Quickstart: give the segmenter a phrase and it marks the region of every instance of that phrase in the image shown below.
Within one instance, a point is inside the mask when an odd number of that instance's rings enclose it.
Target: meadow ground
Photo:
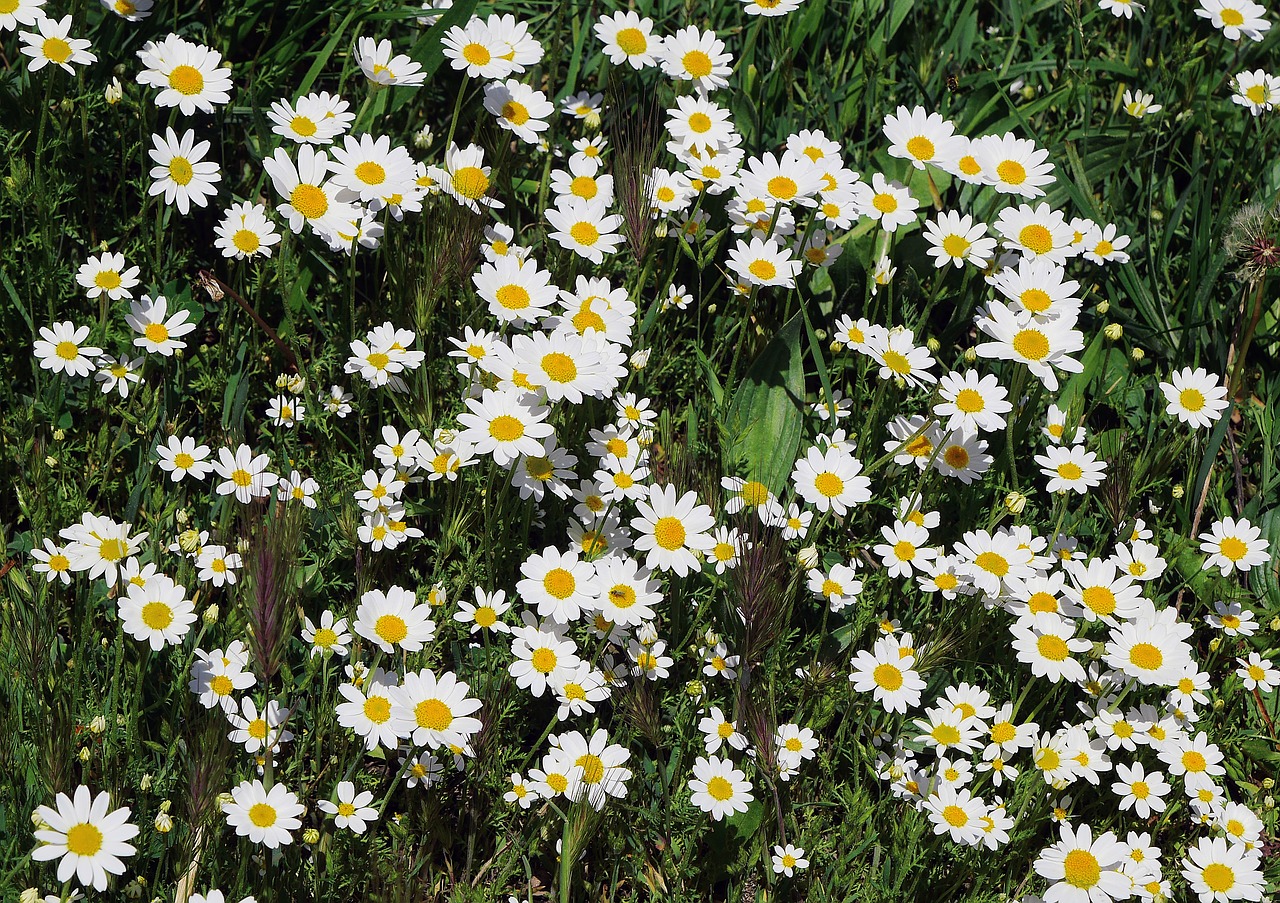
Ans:
[[[1247,1],[753,0],[448,4],[0,0],[0,754],[0,900],[231,901],[969,901],[1261,900],[1276,892],[1280,563],[1280,301],[1280,69],[1272,11]]]

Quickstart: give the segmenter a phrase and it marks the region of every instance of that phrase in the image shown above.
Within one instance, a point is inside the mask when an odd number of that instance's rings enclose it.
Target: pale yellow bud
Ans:
[[[308,828],[303,833],[303,842],[308,845],[313,845],[319,842],[320,838],[320,832],[314,828]]]
[[[1096,305],[1095,310],[1099,315],[1105,315],[1109,310],[1109,301],[1105,300]]]
[[[173,821],[170,815],[165,812],[161,812],[156,815],[154,825],[156,831],[162,834],[167,834],[173,829]]]
[[[205,624],[212,625],[217,623],[219,615],[219,606],[216,604],[211,604],[206,608],[202,614],[202,618]]]
[[[1118,341],[1123,335],[1123,328],[1122,324],[1116,323],[1109,323],[1104,329],[1104,334],[1110,341]]]
[[[1005,505],[1007,510],[1014,515],[1020,515],[1024,510],[1028,500],[1026,495],[1016,491],[1012,491],[1005,497]]]
[[[1132,358],[1135,362],[1142,361],[1145,357],[1145,351],[1139,347],[1133,347],[1130,353]]]
[[[96,715],[91,721],[89,725],[90,732],[96,735],[99,735],[106,731],[107,723],[104,715]]]

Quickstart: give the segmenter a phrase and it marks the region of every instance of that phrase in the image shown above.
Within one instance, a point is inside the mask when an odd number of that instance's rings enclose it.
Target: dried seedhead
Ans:
[[[1276,237],[1280,220],[1280,207],[1256,202],[1244,206],[1234,214],[1225,233],[1224,246],[1239,262],[1237,274],[1242,281],[1257,282],[1271,271],[1280,267],[1280,242]]]
[[[661,108],[653,91],[637,90],[630,86],[625,89],[611,83],[608,90],[609,102],[604,123],[604,132],[613,148],[613,172],[617,202],[623,218],[622,232],[637,264],[643,264],[654,236],[650,187],[651,174],[657,161],[663,133]]]

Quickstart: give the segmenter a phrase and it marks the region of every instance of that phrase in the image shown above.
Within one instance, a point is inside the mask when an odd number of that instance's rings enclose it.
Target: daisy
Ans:
[[[313,94],[291,103],[283,99],[273,102],[266,114],[273,124],[272,132],[300,144],[305,143],[320,145],[329,144],[345,130],[346,120],[336,115]],[[339,101],[345,107],[347,102]]]
[[[1200,551],[1207,556],[1202,569],[1218,567],[1225,578],[1234,570],[1246,572],[1259,565],[1270,561],[1268,540],[1261,537],[1261,530],[1244,518],[1227,517],[1214,523],[1208,532],[1200,534]]]
[[[564,679],[566,674],[571,674],[581,660],[577,654],[577,647],[573,640],[558,634],[556,624],[546,629],[539,628],[531,614],[527,614],[524,626],[511,629],[513,640],[511,650],[514,660],[508,665],[508,671],[521,689],[528,689],[533,696],[540,697],[549,686],[558,686]]]
[[[414,746],[429,746],[432,750],[444,746],[465,747],[471,736],[481,729],[482,722],[471,715],[482,707],[480,700],[468,696],[469,685],[457,679],[453,672],[444,672],[438,677],[430,668],[406,674],[399,688],[392,691],[392,717],[401,736],[410,738]]]
[[[1056,684],[1064,679],[1076,683],[1083,683],[1086,677],[1083,667],[1072,655],[1090,651],[1093,643],[1085,639],[1075,637],[1075,627],[1073,622],[1054,614],[1042,613],[1020,620],[1009,629],[1014,639],[1013,646],[1019,661],[1030,665],[1033,675],[1043,677]]]
[[[880,379],[901,379],[913,387],[919,387],[936,382],[936,377],[927,371],[936,364],[927,347],[914,346],[914,332],[909,329],[896,328],[869,336],[866,345],[866,352],[879,366]]]
[[[815,445],[807,451],[805,456],[797,461],[791,475],[791,479],[802,498],[822,511],[834,510],[836,514],[844,515],[850,507],[870,500],[870,479],[860,475],[862,468],[861,462],[847,451],[830,447],[822,451]]]
[[[559,289],[551,283],[551,272],[540,268],[536,261],[507,256],[492,262],[485,262],[472,277],[479,298],[488,304],[489,311],[501,322],[519,325],[536,322],[550,313],[550,307],[556,300]]]
[[[839,611],[856,601],[863,588],[863,582],[856,578],[856,570],[849,565],[836,563],[825,573],[820,569],[815,567],[809,573],[808,587],[815,596],[826,601],[833,612]]]
[[[710,30],[703,32],[695,26],[688,26],[667,37],[662,43],[659,52],[659,59],[666,74],[679,81],[691,81],[704,93],[728,86],[728,77],[732,72],[733,58],[725,49],[725,44]]]
[[[103,350],[95,346],[83,345],[90,332],[90,326],[77,326],[71,321],[56,322],[52,327],[39,327],[40,337],[33,344],[33,352],[41,368],[57,373],[65,373],[70,376],[89,376],[94,370],[94,361],[103,355]]]
[[[513,133],[518,138],[526,143],[536,145],[541,139],[541,133],[550,128],[547,119],[554,111],[554,107],[543,93],[514,79],[509,79],[504,82],[493,82],[485,86],[483,103],[486,110],[496,117],[499,126]]]
[[[1098,459],[1095,453],[1085,450],[1083,446],[1049,446],[1044,455],[1037,455],[1034,460],[1041,466],[1041,471],[1049,480],[1045,490],[1049,493],[1075,491],[1083,495],[1091,488],[1102,483],[1106,473],[1107,463]]]
[[[352,47],[352,57],[367,79],[374,84],[386,86],[419,86],[425,83],[426,75],[420,64],[404,54],[394,55],[390,39],[377,40],[369,37],[360,37]]]
[[[392,585],[387,591],[371,590],[362,594],[353,625],[355,633],[373,642],[386,654],[393,654],[397,648],[413,653],[420,650],[435,636],[436,624],[430,617],[431,609],[430,605],[417,605],[414,594],[411,590]]]
[[[1237,41],[1243,36],[1257,42],[1262,41],[1264,34],[1270,29],[1271,23],[1265,18],[1266,8],[1249,0],[1199,0],[1199,4],[1195,12],[1197,16],[1209,20],[1214,27],[1220,29],[1228,40]]]
[[[684,149],[714,150],[728,143],[733,138],[734,128],[730,111],[706,97],[692,96],[676,97],[676,107],[667,110],[666,130]]]
[[[753,237],[749,243],[742,240],[729,252],[728,267],[748,284],[755,286],[770,286],[774,285],[793,288],[802,263],[791,255],[790,250],[772,238],[764,239]]]
[[[357,794],[355,786],[351,781],[341,781],[336,788],[337,803],[326,800],[317,801],[317,806],[320,810],[335,817],[335,825],[339,828],[348,828],[357,834],[364,834],[368,823],[376,819],[379,811],[369,805],[373,800],[374,796],[372,792],[366,791]]]
[[[268,791],[259,780],[243,782],[231,790],[231,800],[221,804],[229,826],[234,827],[237,835],[248,837],[250,841],[273,850],[280,846],[292,843],[291,831],[301,827],[300,817],[306,811],[297,796],[278,782]]]
[[[442,38],[442,50],[455,70],[464,70],[468,77],[490,80],[502,79],[515,72],[523,70],[508,53],[508,49],[484,20],[474,17],[464,26],[452,26]]]
[[[981,358],[1010,360],[1022,363],[1051,391],[1057,391],[1059,384],[1055,369],[1070,373],[1083,372],[1083,364],[1069,355],[1084,348],[1083,334],[1059,321],[1044,323],[1024,323],[1012,309],[1000,301],[992,301],[988,306],[988,315],[977,320],[977,326],[995,340],[978,345],[975,350]]]
[[[1244,845],[1230,843],[1224,838],[1201,837],[1188,850],[1181,862],[1181,871],[1191,891],[1197,894],[1201,903],[1225,903],[1236,900],[1262,900],[1266,882],[1262,870],[1261,853],[1256,850],[1246,850]]]
[[[996,240],[987,236],[987,227],[985,223],[975,222],[971,216],[951,211],[938,213],[936,220],[926,220],[923,235],[930,245],[927,253],[935,259],[935,267],[942,268],[951,263],[959,269],[967,261],[980,268],[986,268],[995,250]]]
[[[171,481],[177,482],[188,476],[202,481],[215,466],[209,462],[210,447],[202,444],[197,446],[195,438],[187,437],[169,436],[165,444],[156,446],[159,468],[169,473]]]
[[[652,578],[652,571],[628,556],[611,555],[595,561],[596,575],[594,585],[597,595],[594,603],[607,620],[622,627],[636,626],[655,617],[654,607],[663,600],[659,581]]]
[[[880,173],[874,173],[870,184],[861,181],[853,187],[854,195],[859,214],[880,223],[885,232],[892,233],[902,226],[914,223],[919,203],[902,183],[889,181]]]
[[[1113,223],[1104,226],[1095,225],[1084,235],[1082,246],[1082,253],[1085,258],[1097,264],[1118,263],[1127,263],[1130,259],[1129,254],[1123,250],[1130,244],[1130,237],[1126,235],[1117,235],[1117,228]]]
[[[1116,776],[1120,779],[1112,784],[1112,790],[1120,799],[1120,810],[1132,809],[1138,817],[1146,819],[1153,813],[1163,812],[1167,805],[1163,797],[1168,793],[1171,788],[1160,771],[1145,772],[1141,762],[1135,762],[1131,767],[1120,763],[1116,767]]]
[[[148,643],[153,651],[159,651],[166,646],[181,644],[196,618],[193,602],[186,598],[185,588],[166,576],[159,574],[145,582],[145,587],[130,582],[126,593],[118,598],[117,607],[123,630],[139,641]]]
[[[141,384],[142,378],[141,370],[145,360],[141,357],[131,359],[124,355],[114,359],[105,356],[100,359],[98,368],[94,375],[94,379],[101,384],[102,394],[109,394],[114,390],[118,390],[121,398],[127,398],[131,385]]]
[[[610,689],[606,684],[602,675],[587,662],[579,662],[575,669],[564,671],[562,681],[554,687],[559,706],[556,719],[563,721],[569,718],[595,712],[595,704],[610,697]]]
[[[94,796],[86,785],[78,785],[72,798],[60,792],[55,801],[56,809],[42,805],[35,810],[42,828],[35,831],[35,837],[39,844],[31,853],[32,860],[41,861],[58,860],[57,881],[67,883],[74,876],[80,885],[104,892],[108,889],[108,875],[123,875],[125,868],[124,859],[138,852],[128,841],[137,836],[140,830],[129,821],[131,811],[128,806],[111,810],[110,794],[104,791]]]
[[[996,232],[1004,238],[1007,244],[1019,250],[1024,256],[1035,259],[1042,258],[1063,265],[1073,253],[1073,231],[1061,212],[1054,210],[1046,203],[1042,203],[1033,208],[1028,204],[1021,204],[1017,207],[1007,207],[1000,212],[995,225]]]
[[[603,262],[605,254],[614,254],[624,239],[616,232],[623,220],[622,215],[608,214],[606,205],[599,198],[589,201],[575,198],[545,211],[548,224],[555,230],[548,233],[548,238],[597,265]]]
[[[612,176],[601,172],[597,163],[585,158],[580,159],[576,157],[570,160],[567,170],[557,169],[551,172],[551,190],[556,197],[556,203],[560,204],[560,198],[577,198],[585,200],[600,200],[607,206],[614,201],[614,181]]]
[[[321,614],[318,628],[308,617],[304,617],[304,625],[302,631],[302,639],[311,646],[310,657],[323,656],[334,654],[344,657],[348,655],[348,646],[352,638],[348,630],[348,621],[344,618],[336,618],[331,610],[326,609]]]
[[[886,115],[883,127],[884,136],[890,141],[889,156],[907,160],[917,169],[922,170],[930,163],[946,168],[958,157],[962,144],[956,140],[954,124],[937,113],[927,113],[924,108],[918,106],[910,110],[900,105],[894,114]]]
[[[1158,113],[1163,109],[1162,105],[1153,103],[1154,97],[1151,93],[1135,92],[1127,89],[1124,93],[1122,100],[1126,113],[1133,118],[1141,119],[1148,115]],[[1104,2],[1112,2],[1118,7],[1126,8],[1130,5],[1134,5],[1131,0],[1104,0]],[[1117,16],[1121,14],[1117,12]]]
[[[662,38],[652,33],[654,22],[647,17],[643,18],[633,11],[625,11],[603,16],[592,28],[596,38],[604,45],[603,51],[613,65],[626,64],[637,70],[656,64],[656,54],[662,53]]]
[[[186,347],[186,343],[178,339],[194,331],[196,324],[188,322],[189,314],[188,310],[180,310],[166,318],[168,311],[168,300],[164,295],[158,295],[153,299],[148,295],[144,295],[141,301],[130,302],[130,312],[124,319],[137,334],[132,343],[150,353],[157,353],[166,357],[172,356],[176,350]]]
[[[1169,382],[1159,382],[1159,387],[1168,403],[1166,413],[1195,428],[1207,428],[1212,427],[1230,405],[1227,397],[1227,390],[1219,376],[1210,373],[1203,368],[1184,368],[1171,374]]]
[[[1046,193],[1042,187],[1054,183],[1053,164],[1048,162],[1049,150],[1037,148],[1035,142],[1007,133],[1003,135],[988,135],[973,143],[971,150],[988,184],[1003,194],[1012,194],[1027,198],[1041,197]]]
[[[1133,0],[1099,0],[1099,8],[1105,11],[1109,11],[1117,18],[1133,18],[1134,10],[1141,12],[1145,9],[1144,5]]]
[[[1194,796],[1197,790],[1213,784],[1215,778],[1226,773],[1222,763],[1224,755],[1218,746],[1210,742],[1203,731],[1192,737],[1171,738],[1157,749],[1158,756],[1167,766],[1170,774],[1182,777],[1188,796]]]
[[[339,725],[352,730],[363,739],[367,749],[371,751],[380,746],[394,750],[399,744],[398,722],[392,721],[392,691],[397,685],[396,675],[378,669],[359,686],[348,683],[339,684],[339,692],[345,701],[338,704],[335,709]]]
[[[313,496],[319,488],[319,484],[315,479],[308,477],[304,478],[300,472],[292,470],[288,478],[281,478],[278,483],[277,499],[286,502],[300,502],[305,508],[315,509],[317,504]]]
[[[243,744],[246,752],[253,754],[263,750],[274,754],[279,752],[281,745],[292,740],[295,735],[283,726],[292,712],[275,700],[270,700],[260,713],[253,698],[245,697],[238,708],[227,711],[227,718],[233,729],[228,735],[232,743]]]
[[[172,33],[159,43],[149,42],[137,53],[144,66],[137,79],[140,84],[161,89],[154,102],[161,107],[178,107],[182,115],[191,116],[198,110],[207,113],[212,112],[215,105],[224,105],[230,101],[231,70],[221,64],[221,54],[211,48],[187,41]]]
[[[910,578],[917,568],[923,568],[938,555],[937,549],[928,547],[929,533],[925,528],[909,522],[895,521],[894,525],[882,527],[881,532],[885,542],[874,547],[873,552],[880,558],[890,577]]]
[[[48,584],[60,578],[64,585],[71,585],[71,562],[64,548],[56,545],[50,539],[44,538],[44,549],[33,548],[30,553],[36,563],[31,567],[38,573],[44,573]]]
[[[805,849],[789,844],[784,846],[778,845],[773,846],[772,865],[775,874],[785,874],[788,878],[792,877],[797,870],[803,871],[809,867],[809,860],[805,858]],[[765,2],[772,2],[772,0],[765,0]]]
[[[1127,857],[1123,846],[1111,831],[1094,838],[1091,826],[1085,824],[1074,830],[1068,823],[1060,826],[1060,841],[1042,850],[1034,863],[1035,872],[1052,883],[1044,895],[1045,903],[1108,903],[1112,900],[1125,900],[1130,894],[1131,880],[1119,870]]]
[[[224,217],[216,229],[215,244],[226,258],[242,259],[273,256],[273,245],[280,243],[280,236],[272,222],[267,217],[263,205],[245,201],[234,204],[225,212]]]
[[[0,31],[16,30],[19,25],[32,26],[36,24],[46,17],[43,7],[46,0],[12,0],[0,9]]]
[[[1012,410],[1012,405],[1007,399],[1007,392],[994,374],[979,377],[976,371],[969,370],[961,374],[957,370],[947,374],[939,380],[939,394],[941,401],[933,407],[934,413],[939,419],[947,418],[944,428],[948,431],[960,430],[990,432],[1002,429],[1007,425],[1004,415]]]
[[[168,126],[165,135],[152,135],[153,148],[148,153],[156,165],[149,171],[153,181],[148,190],[150,196],[163,195],[165,204],[175,205],[182,214],[187,214],[192,203],[203,208],[217,191],[214,186],[222,177],[218,164],[204,159],[210,148],[208,140],[196,143],[194,131],[188,130],[180,137]]]
[[[585,799],[597,811],[603,808],[610,797],[621,798],[626,796],[626,783],[633,773],[623,765],[629,758],[629,753],[622,745],[610,744],[605,729],[597,729],[589,739],[576,731],[558,735],[552,741],[571,765],[564,795],[571,801],[576,802]]]
[[[263,159],[263,168],[271,178],[274,189],[286,202],[277,208],[288,219],[291,231],[299,234],[305,224],[320,232],[334,232],[356,216],[356,210],[350,204],[337,200],[341,189],[334,180],[327,178],[333,167],[325,151],[316,151],[309,143],[298,147],[298,158],[296,164],[283,147],[277,147],[271,156]]]
[[[203,547],[197,559],[198,579],[204,582],[212,582],[215,587],[226,585],[233,585],[237,582],[236,570],[242,567],[242,557],[236,553],[229,553],[225,546],[211,544]]]
[[[265,498],[271,494],[270,490],[277,484],[279,477],[266,469],[270,463],[268,454],[254,455],[249,446],[242,444],[233,452],[224,447],[219,449],[219,460],[213,464],[213,469],[224,480],[215,487],[218,495],[234,495],[241,504],[249,504],[254,498]]]
[[[698,504],[697,494],[691,490],[677,499],[675,486],[649,486],[647,498],[636,501],[639,516],[632,519],[631,527],[638,534],[634,546],[637,552],[647,552],[645,565],[654,570],[671,570],[682,577],[700,566],[695,552],[707,553],[714,545],[714,540],[708,531],[715,525],[710,506]]]
[[[872,692],[873,697],[887,712],[903,714],[909,709],[917,707],[926,684],[915,669],[915,656],[909,651],[904,649],[893,636],[879,638],[870,652],[862,650],[851,660],[852,670],[849,679],[858,693]]]
[[[491,454],[498,466],[506,466],[523,455],[539,456],[543,450],[543,440],[554,434],[554,428],[546,420],[550,410],[545,406],[527,401],[528,395],[523,392],[485,390],[480,399],[470,398],[466,400],[468,411],[458,416],[458,423],[462,427],[461,438],[479,455]]]
[[[91,256],[79,269],[76,276],[78,284],[87,289],[86,294],[91,300],[104,294],[113,301],[132,297],[132,291],[139,283],[138,276],[140,271],[138,266],[127,267],[123,254],[104,252],[98,256]]]
[[[1272,110],[1280,100],[1280,76],[1275,76],[1262,69],[1240,72],[1233,80],[1233,102],[1246,107],[1255,117],[1266,111]]]
[[[735,723],[727,719],[719,707],[713,706],[708,710],[708,714],[699,721],[699,728],[703,734],[704,745],[708,755],[714,754],[725,744],[736,750],[744,750],[748,744],[746,737],[738,731]]]
[[[75,74],[71,64],[86,65],[97,61],[97,56],[89,51],[90,40],[69,37],[73,16],[68,15],[59,20],[42,16],[32,23],[38,31],[18,33],[22,43],[21,52],[30,57],[29,70],[35,72],[50,64],[57,65],[70,74]],[[4,9],[3,15],[16,17],[20,4],[15,4],[13,10]]]
[[[939,453],[932,461],[933,468],[944,476],[955,478],[968,485],[981,478],[990,468],[994,459],[987,451],[988,443],[974,434],[961,431],[952,433],[940,443]]]
[[[459,610],[453,617],[455,621],[466,624],[471,624],[470,633],[474,634],[482,630],[498,633],[509,633],[511,629],[500,617],[511,608],[511,604],[505,601],[506,595],[505,590],[498,590],[490,594],[477,585],[474,589],[475,604],[464,599],[458,601]]]
[[[971,845],[981,842],[981,820],[986,814],[986,808],[981,799],[973,797],[969,790],[943,785],[925,799],[924,805],[936,835],[948,834],[952,842]]]
[[[693,767],[693,777],[687,782],[691,792],[691,803],[704,812],[709,813],[714,821],[719,821],[738,812],[745,812],[753,799],[751,783],[746,779],[745,773],[735,768],[729,760],[712,757],[698,756]]]
[[[550,619],[557,624],[567,624],[580,619],[583,608],[589,608],[596,593],[594,584],[595,570],[590,562],[579,560],[575,551],[562,553],[553,547],[547,547],[542,554],[531,555],[521,566],[520,571],[524,578],[517,583],[517,592],[526,604],[537,607],[538,617]]]
[[[821,171],[808,157],[788,150],[780,160],[771,153],[749,159],[745,170],[739,172],[739,197],[760,199],[768,210],[780,205],[796,205],[810,207],[817,205],[816,196],[822,188]],[[752,204],[748,201],[749,212]]]
[[[1280,685],[1280,669],[1276,669],[1269,659],[1264,659],[1256,652],[1250,652],[1248,658],[1237,658],[1238,667],[1235,673],[1242,681],[1245,687],[1250,690],[1258,690],[1264,693],[1269,693]]]
[[[1015,267],[1006,267],[991,280],[991,284],[1014,305],[1014,311],[1040,322],[1059,320],[1074,322],[1078,316],[1082,301],[1076,294],[1080,287],[1080,282],[1065,279],[1065,267],[1041,257],[1032,259],[1021,258]]]

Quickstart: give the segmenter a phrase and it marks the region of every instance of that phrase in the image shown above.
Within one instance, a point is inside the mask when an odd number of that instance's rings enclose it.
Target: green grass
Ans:
[[[191,868],[197,892],[220,886],[230,900],[376,900],[997,900],[1044,892],[1031,864],[1057,836],[1049,789],[1023,751],[1013,785],[975,784],[1018,818],[997,852],[952,844],[877,777],[877,741],[915,733],[911,720],[948,687],[969,680],[1044,729],[1081,721],[1079,688],[1037,680],[1011,653],[1007,617],[963,596],[950,602],[886,574],[872,550],[898,498],[918,489],[942,520],[935,543],[1017,522],[1048,539],[1062,531],[1101,556],[1142,517],[1170,567],[1146,594],[1197,628],[1190,642],[1213,687],[1200,724],[1226,754],[1223,791],[1258,812],[1275,838],[1276,693],[1253,697],[1234,675],[1236,657],[1280,648],[1280,515],[1276,510],[1280,354],[1274,274],[1241,274],[1239,212],[1280,203],[1280,127],[1230,102],[1233,75],[1269,64],[1280,38],[1232,43],[1189,10],[1155,5],[1130,22],[1081,2],[809,0],[783,19],[750,18],[738,2],[634,4],[664,35],[688,24],[714,28],[736,60],[729,87],[712,97],[730,110],[748,156],[778,151],[790,133],[821,128],[856,172],[903,179],[932,218],[931,181],[888,154],[881,124],[900,104],[940,112],[968,137],[1012,131],[1048,149],[1057,179],[1043,201],[1132,235],[1130,265],[1070,264],[1083,300],[1084,370],[1052,394],[1015,364],[978,360],[1023,404],[989,440],[992,470],[970,487],[884,456],[892,416],[928,413],[932,393],[881,380],[868,359],[831,345],[840,315],[912,329],[945,370],[969,368],[976,311],[992,295],[976,268],[935,270],[918,225],[888,236],[866,218],[838,236],[845,252],[829,270],[805,270],[795,289],[763,288],[744,300],[729,291],[726,195],[703,197],[712,235],[699,242],[653,235],[594,267],[547,239],[548,173],[564,161],[513,144],[482,107],[482,84],[451,69],[438,44],[446,27],[494,10],[514,13],[545,46],[545,59],[517,78],[557,100],[577,90],[601,91],[617,189],[649,164],[675,168],[660,130],[677,91],[660,71],[610,67],[590,27],[614,7],[596,3],[458,4],[441,26],[418,28],[414,9],[389,3],[168,4],[132,25],[87,2],[49,4],[100,57],[92,67],[29,73],[14,32],[0,32],[0,436],[0,601],[0,900],[61,891],[53,865],[33,861],[32,810],[83,783],[130,808],[141,833],[116,887],[170,902]],[[624,382],[662,412],[650,458],[655,480],[689,490],[757,542],[739,570],[665,581],[658,628],[676,662],[667,680],[630,683],[590,715],[554,726],[555,702],[514,687],[505,637],[475,645],[452,615],[476,587],[506,590],[516,620],[521,563],[550,544],[563,548],[573,503],[550,498],[538,515],[487,456],[453,482],[426,482],[408,492],[409,519],[425,536],[376,554],[356,539],[361,516],[352,498],[385,425],[424,432],[455,425],[465,406],[450,339],[496,324],[471,284],[484,224],[441,194],[387,229],[380,247],[349,258],[288,230],[269,261],[226,262],[213,246],[214,227],[231,200],[279,201],[261,164],[277,144],[266,109],[312,90],[339,91],[359,114],[354,131],[389,136],[426,163],[442,163],[447,136],[484,147],[506,222],[562,288],[581,275],[605,275],[637,304],[634,345],[652,356]],[[395,754],[371,756],[336,720],[342,661],[310,657],[299,628],[326,608],[351,619],[361,594],[393,585],[448,591],[428,650],[394,657],[397,670],[454,670],[483,704],[474,757],[435,788],[405,788]],[[267,772],[308,804],[302,828],[277,859],[226,827],[216,797],[257,773],[218,713],[203,709],[185,686],[194,652],[247,639],[262,574],[249,566],[235,587],[212,588],[168,544],[191,526],[279,560],[280,668],[251,692],[295,705],[294,738]],[[29,553],[89,511],[149,532],[141,555],[195,594],[201,618],[180,646],[153,653],[124,632],[103,581],[45,582]],[[125,399],[39,368],[30,350],[39,328],[65,319],[92,326],[92,344],[132,356],[127,302],[89,301],[74,280],[80,263],[106,246],[142,269],[141,292],[162,293],[198,325],[180,356],[147,356],[144,379]],[[805,411],[840,390],[854,405],[845,426],[872,481],[872,499],[842,519],[818,514],[804,544],[723,513],[722,475],[749,475],[782,490],[796,459],[828,425]],[[702,747],[694,679],[766,755],[774,726],[794,721],[820,736],[819,754],[786,783],[749,767],[756,800],[745,814],[717,823],[692,805],[687,784]],[[155,465],[154,447],[171,434],[270,453],[274,470],[300,469],[320,483],[315,511],[239,505],[190,480],[175,484]],[[559,799],[524,810],[502,802],[509,774],[538,766],[549,734],[597,727],[630,752],[628,793],[599,812]],[[219,50],[233,67],[231,104],[184,118],[136,82],[138,48],[173,31]],[[895,617],[920,643],[925,703],[905,718],[888,714],[847,681],[850,656],[873,645],[878,620]],[[224,177],[213,205],[183,216],[148,195],[150,136],[170,125],[210,140]],[[1074,783],[1072,819],[1101,831],[1151,831],[1177,899],[1192,899],[1177,866],[1193,837],[1178,779],[1165,817],[1145,821],[1119,809],[1106,772],[1099,787]],[[1050,496],[1036,464],[1045,409],[1053,401],[1087,426],[1089,448],[1109,463],[1109,481],[1084,496]],[[413,330],[426,359],[402,395],[371,389],[342,369],[351,341],[385,320]],[[1229,377],[1232,407],[1214,429],[1192,431],[1168,419],[1158,382],[1185,365]],[[1224,516],[1247,517],[1269,541],[1273,562],[1240,579],[1203,570],[1196,534]],[[422,88],[371,89],[347,51],[357,35],[387,36],[431,73]],[[832,615],[810,593],[796,553],[811,542],[825,567],[858,558],[864,587],[858,604]],[[383,814],[364,837],[338,830],[315,806],[348,773]],[[589,478],[588,431],[614,420],[609,400],[557,407],[556,433]],[[292,357],[307,382],[307,421],[294,431],[274,428],[263,413]],[[992,223],[1008,198],[934,172],[939,204]],[[733,682],[703,676],[695,650],[710,629],[749,664]],[[1203,622],[1221,600],[1252,609],[1260,628],[1252,638],[1223,637]],[[812,866],[793,880],[773,875],[769,852],[785,840],[804,846]],[[200,270],[213,273],[278,333],[279,345],[230,294],[215,301],[200,285]],[[355,394],[351,417],[326,415],[317,395],[336,382]],[[1137,121],[1124,113],[1123,90],[1150,91],[1164,110]],[[591,130],[557,110],[547,137],[559,149]],[[869,273],[885,250],[898,268],[892,284],[873,293]],[[687,311],[660,309],[672,284],[693,294]],[[117,105],[102,95],[114,75],[125,85]],[[1011,491],[1030,497],[1016,516],[1004,504]],[[585,658],[599,643],[575,625]],[[412,138],[427,125],[435,142],[420,150]],[[374,659],[367,641],[348,661]],[[1253,231],[1280,238],[1267,217]]]

